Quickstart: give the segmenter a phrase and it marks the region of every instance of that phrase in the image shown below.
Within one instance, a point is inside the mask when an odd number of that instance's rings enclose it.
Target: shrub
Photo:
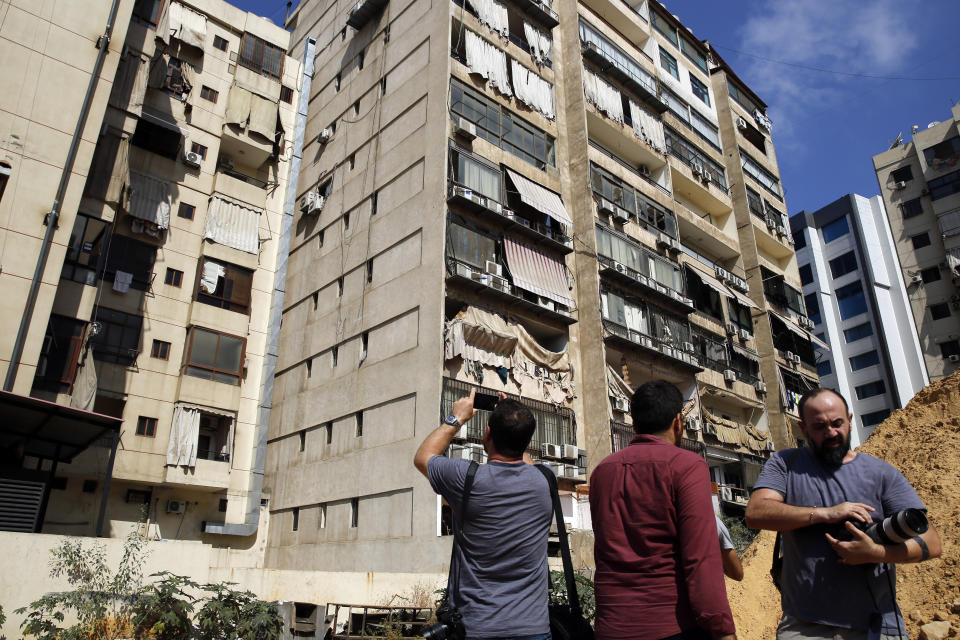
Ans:
[[[593,581],[581,574],[574,574],[577,593],[583,615],[590,621],[595,617],[596,608]],[[565,576],[562,571],[551,570],[549,577],[549,593],[548,597],[550,605],[564,605],[569,604]]]

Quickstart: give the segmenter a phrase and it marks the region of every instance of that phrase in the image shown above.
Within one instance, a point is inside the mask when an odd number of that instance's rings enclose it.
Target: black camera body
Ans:
[[[929,524],[924,511],[920,509],[905,509],[877,522],[863,522],[856,520],[848,520],[858,529],[862,531],[876,543],[884,545],[903,543],[912,538],[921,535],[927,531]],[[843,532],[843,539],[848,541],[854,538],[844,527]]]
[[[463,623],[462,616],[457,608],[450,605],[448,600],[444,600],[437,609],[436,614],[438,623],[422,629],[421,634],[425,640],[465,640],[466,634],[465,627]]]

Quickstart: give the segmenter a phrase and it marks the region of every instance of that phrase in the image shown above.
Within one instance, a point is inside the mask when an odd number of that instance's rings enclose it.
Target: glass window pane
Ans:
[[[217,364],[216,368],[227,371],[240,371],[241,359],[243,348],[243,341],[236,337],[221,335],[220,340],[219,349],[217,355]]]
[[[193,338],[189,362],[196,365],[213,368],[215,367],[217,346],[219,337],[216,333],[195,328],[193,331]]]

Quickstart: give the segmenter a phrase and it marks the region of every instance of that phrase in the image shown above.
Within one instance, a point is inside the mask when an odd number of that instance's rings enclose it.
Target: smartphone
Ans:
[[[477,392],[474,397],[474,409],[481,410],[492,411],[499,401],[499,397],[494,394],[481,393]]]

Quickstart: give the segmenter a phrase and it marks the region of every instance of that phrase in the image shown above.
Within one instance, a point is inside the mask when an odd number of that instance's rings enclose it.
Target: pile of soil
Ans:
[[[960,637],[960,531],[960,370],[920,390],[904,409],[898,410],[879,426],[859,450],[886,461],[900,470],[916,490],[928,510],[928,516],[944,544],[941,558],[919,564],[899,565],[897,573],[897,595],[911,638],[920,638],[919,627],[934,620],[948,620],[951,625],[951,637]],[[742,583],[727,581],[728,595],[736,622],[738,640],[766,640],[775,637],[775,630],[781,614],[779,595],[769,576],[775,533],[763,531],[745,552],[743,559],[745,576]]]

